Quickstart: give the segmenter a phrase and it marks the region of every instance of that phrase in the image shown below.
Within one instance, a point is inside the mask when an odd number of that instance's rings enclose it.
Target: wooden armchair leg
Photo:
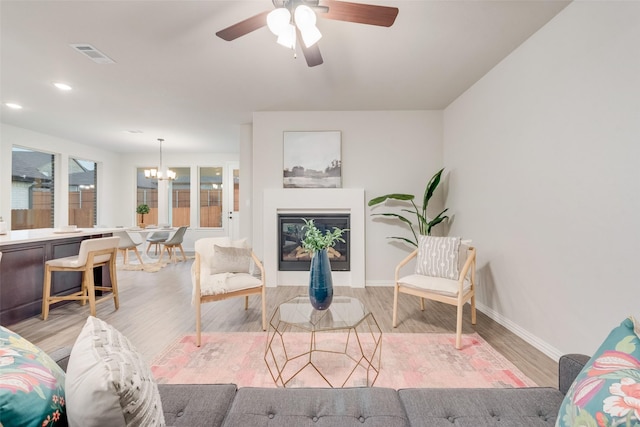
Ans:
[[[248,310],[249,301],[249,297],[247,296],[245,296],[245,310]]]
[[[196,327],[196,346],[199,347],[201,346],[201,303],[199,297],[196,297],[197,299],[195,303],[195,307]]]
[[[262,303],[262,323],[263,331],[267,331],[266,314],[266,299],[265,290],[263,289],[261,297]]]
[[[394,295],[393,310],[392,321],[392,325],[394,328],[397,327],[397,316],[398,296],[398,292],[399,294],[397,283],[394,289]]]
[[[474,294],[471,298],[471,321],[474,326],[476,323],[476,309],[475,300],[475,296]]]
[[[456,333],[456,349],[461,349],[461,345],[462,325],[462,320],[463,310],[464,304],[459,304],[457,308],[457,312]]]

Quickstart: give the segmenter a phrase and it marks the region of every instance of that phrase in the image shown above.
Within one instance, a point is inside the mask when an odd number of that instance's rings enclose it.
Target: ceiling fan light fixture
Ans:
[[[317,18],[313,10],[309,7],[305,5],[300,5],[295,9],[294,14],[295,22],[298,28],[302,29],[309,26],[315,26],[316,24]]]
[[[299,5],[294,12],[294,16],[296,25],[300,31],[304,43],[307,48],[312,46],[319,41],[322,35],[316,25],[317,19],[315,12],[309,7],[305,5]]]
[[[322,35],[319,30],[316,26],[310,26],[304,29],[300,29],[302,38],[304,43],[307,48],[311,47],[321,39]]]
[[[271,32],[277,36],[281,36],[280,35],[290,23],[291,19],[291,15],[288,9],[284,8],[277,8],[270,12],[267,16],[267,25]]]
[[[296,30],[294,25],[288,24],[284,29],[278,36],[277,43],[283,46],[291,49],[295,48],[296,38]]]

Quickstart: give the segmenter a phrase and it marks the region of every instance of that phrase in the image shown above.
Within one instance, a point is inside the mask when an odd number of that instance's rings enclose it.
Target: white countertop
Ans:
[[[98,234],[110,233],[120,230],[124,230],[121,228],[80,228],[72,232],[66,232],[60,229],[50,228],[42,228],[40,229],[18,230],[10,231],[4,235],[0,235],[0,247],[4,245],[18,244],[39,241],[60,239],[93,235]]]

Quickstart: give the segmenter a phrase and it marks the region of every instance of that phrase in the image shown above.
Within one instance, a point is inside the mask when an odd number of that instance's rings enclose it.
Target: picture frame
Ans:
[[[283,188],[342,188],[341,167],[341,131],[284,131],[283,136]]]

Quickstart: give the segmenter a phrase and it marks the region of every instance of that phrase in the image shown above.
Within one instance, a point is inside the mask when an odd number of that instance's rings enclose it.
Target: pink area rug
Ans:
[[[477,334],[463,335],[463,349],[455,350],[455,334],[391,333],[383,334],[379,370],[374,386],[398,389],[415,387],[464,388],[478,387],[501,388],[534,386],[537,385],[494,349]],[[232,383],[240,387],[276,387],[272,374],[265,361],[267,333],[202,333],[202,347],[195,346],[195,335],[187,335],[169,346],[152,364],[152,372],[159,383],[182,384]],[[329,387],[327,383],[313,366],[307,366],[288,383],[286,387]],[[326,377],[351,372],[351,361],[330,355],[316,363]],[[309,335],[293,332],[288,339],[294,339],[293,347],[309,347]],[[363,380],[354,375],[345,386],[366,386],[367,371]]]

